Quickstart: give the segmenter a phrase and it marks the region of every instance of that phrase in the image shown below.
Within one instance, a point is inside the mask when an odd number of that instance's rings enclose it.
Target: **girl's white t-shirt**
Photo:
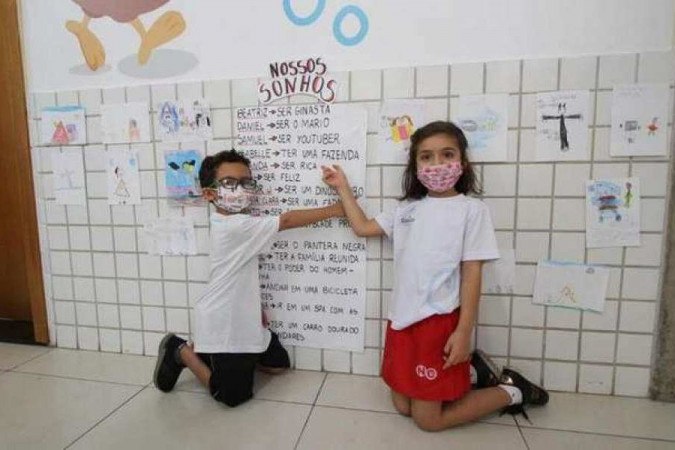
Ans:
[[[460,265],[462,261],[499,259],[499,254],[494,231],[488,208],[482,201],[461,194],[444,198],[427,197],[419,200],[399,202],[396,207],[379,215],[375,219],[388,237],[393,240],[394,256],[394,288],[388,317],[392,322],[392,328],[399,330],[433,315],[449,313],[459,307]]]
[[[211,264],[210,277],[205,291],[195,305],[195,351],[201,353],[260,353],[266,351],[271,338],[270,331],[263,326],[258,265],[258,255],[266,251],[271,245],[279,229],[279,217],[253,217],[244,214],[224,215],[216,213],[211,215]]]

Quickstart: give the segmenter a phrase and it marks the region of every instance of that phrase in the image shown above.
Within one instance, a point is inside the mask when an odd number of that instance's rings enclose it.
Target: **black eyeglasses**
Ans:
[[[217,184],[222,187],[229,190],[234,191],[238,186],[242,186],[243,189],[252,191],[257,189],[257,183],[255,179],[249,178],[245,178],[239,179],[232,177],[225,177],[217,181]]]

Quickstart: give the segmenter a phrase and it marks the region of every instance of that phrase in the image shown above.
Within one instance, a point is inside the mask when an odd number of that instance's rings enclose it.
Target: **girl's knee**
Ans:
[[[396,391],[391,391],[392,403],[399,414],[410,417],[411,413],[411,402],[409,398],[395,392]]]
[[[418,414],[414,412],[412,414],[412,418],[414,422],[420,429],[424,431],[433,432],[440,431],[446,428],[442,423],[439,416],[435,416],[427,414]]]

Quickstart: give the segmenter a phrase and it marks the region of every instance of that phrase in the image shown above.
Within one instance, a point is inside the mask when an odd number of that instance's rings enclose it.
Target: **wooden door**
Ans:
[[[17,0],[1,0],[0,5],[0,59],[1,63],[0,78],[0,174],[1,209],[0,214],[0,319],[26,320],[32,323],[36,342],[49,343],[42,272],[40,258],[36,206],[33,183],[28,133],[25,87],[22,60]]]

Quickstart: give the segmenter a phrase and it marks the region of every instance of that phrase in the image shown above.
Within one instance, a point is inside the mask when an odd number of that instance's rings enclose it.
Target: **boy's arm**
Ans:
[[[326,207],[309,209],[292,210],[281,214],[279,220],[279,231],[300,227],[335,217],[344,217],[344,211],[341,203],[339,202]]]

